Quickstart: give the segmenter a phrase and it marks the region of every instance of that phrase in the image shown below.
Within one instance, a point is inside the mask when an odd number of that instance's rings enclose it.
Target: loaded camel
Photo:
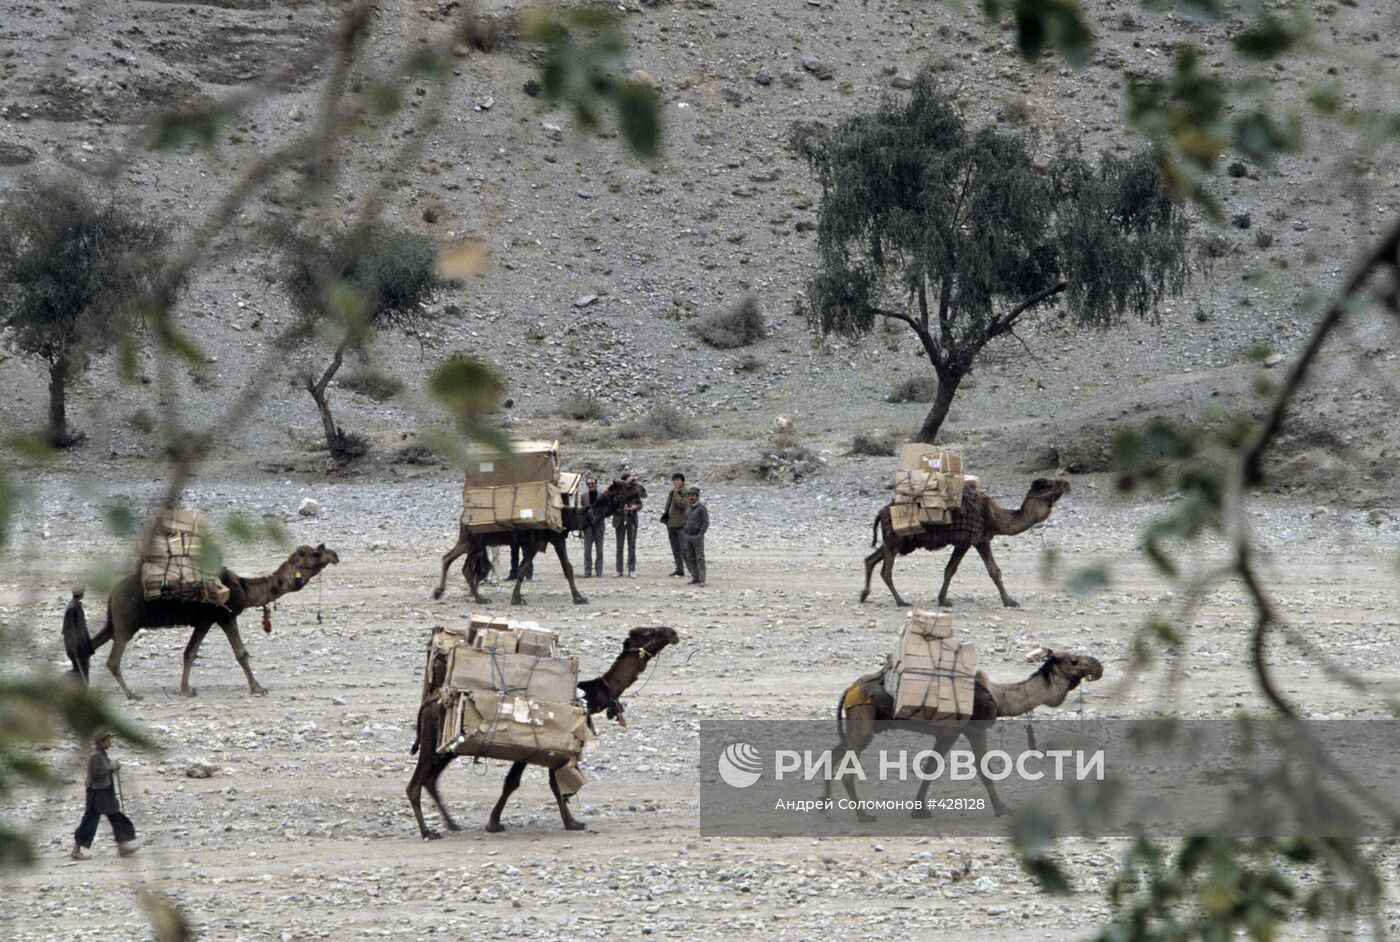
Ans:
[[[577,589],[573,568],[567,557],[567,539],[569,534],[593,525],[617,512],[635,494],[638,484],[614,481],[589,508],[563,507],[561,516],[564,529],[560,532],[546,529],[480,533],[470,531],[464,521],[459,526],[458,542],[443,556],[440,581],[431,596],[439,600],[445,591],[448,572],[454,561],[465,554],[463,573],[473,600],[479,604],[489,604],[490,600],[480,595],[479,587],[491,570],[488,549],[495,546],[519,546],[523,551],[511,599],[512,605],[524,605],[521,593],[524,577],[536,554],[552,546],[557,554],[575,604],[586,604],[588,600]]]
[[[902,536],[894,534],[888,505],[879,512],[874,521],[871,546],[880,546],[865,558],[865,583],[859,599],[865,603],[870,593],[872,572],[877,564],[881,564],[881,575],[899,607],[909,606],[895,588],[892,577],[895,559],[920,549],[937,550],[951,545],[953,549],[946,567],[938,601],[939,606],[950,607],[947,595],[952,579],[968,549],[976,548],[1006,607],[1020,607],[1004,588],[1001,571],[992,554],[991,542],[994,537],[1016,535],[1049,518],[1056,502],[1071,490],[1069,483],[1063,480],[1035,479],[1019,509],[1011,510],[999,505],[971,481],[965,485],[961,508],[952,510],[952,521],[945,524],[925,524],[920,532]]]
[[[593,728],[591,716],[602,712],[625,728],[626,722],[621,695],[635,683],[651,660],[669,645],[678,643],[678,634],[670,627],[643,627],[630,630],[620,655],[602,676],[579,683],[589,715],[589,729]],[[437,806],[445,827],[451,832],[461,829],[446,810],[437,788],[438,779],[457,754],[435,752],[441,726],[445,719],[446,706],[435,692],[430,692],[420,705],[417,721],[417,735],[409,753],[419,756],[406,790],[423,840],[440,839],[440,833],[427,827],[421,809],[421,792],[426,789]],[[527,762],[513,762],[506,776],[500,797],[492,809],[486,830],[493,833],[505,830],[499,820],[509,797],[518,787]],[[549,769],[549,780],[565,829],[582,831],[587,826],[572,815],[556,780],[556,769]],[[433,664],[430,691],[441,689],[446,669],[446,659],[440,658]]]
[[[987,747],[987,732],[998,718],[1026,715],[1039,706],[1058,707],[1082,681],[1097,681],[1103,676],[1103,665],[1093,656],[1076,653],[1060,653],[1042,647],[1029,655],[1028,660],[1042,662],[1037,670],[1023,682],[1007,684],[993,682],[980,670],[975,674],[971,720],[931,722],[894,719],[893,700],[883,686],[884,671],[864,676],[848,687],[838,705],[836,717],[839,741],[834,753],[837,757],[853,751],[858,757],[878,732],[894,729],[910,729],[935,735],[934,751],[945,757],[960,735],[966,738],[976,759],[978,777],[982,780],[997,817],[1010,813],[998,795],[993,782],[982,773],[982,759]],[[917,819],[931,817],[923,804],[931,779],[925,776],[917,792],[918,808],[910,814]],[[840,779],[853,803],[857,798],[852,777],[846,776]],[[857,805],[857,818],[864,823],[877,820]],[[831,798],[832,781],[826,780],[824,798]],[[888,724],[877,730],[874,724],[878,722]]]
[[[285,594],[301,590],[328,565],[339,563],[338,555],[323,544],[314,547],[301,545],[271,575],[244,579],[225,568],[218,577],[231,591],[226,605],[180,600],[146,600],[139,573],[122,579],[113,588],[107,600],[106,622],[102,630],[84,646],[71,630],[65,617],[65,648],[85,679],[91,654],[110,640],[113,645],[106,664],[128,699],[141,699],[126,685],[120,667],[124,649],[141,628],[193,627],[193,632],[184,652],[180,693],[191,697],[197,693],[189,684],[192,665],[202,641],[213,625],[221,626],[248,681],[251,694],[267,694],[267,690],[255,680],[236,620],[245,610],[267,606]],[[264,628],[271,631],[265,610]]]

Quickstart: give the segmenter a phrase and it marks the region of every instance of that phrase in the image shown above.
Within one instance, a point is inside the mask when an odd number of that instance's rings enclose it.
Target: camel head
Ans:
[[[1062,479],[1050,479],[1040,478],[1033,481],[1025,499],[1025,505],[1029,506],[1033,504],[1043,506],[1047,517],[1057,501],[1072,490],[1069,482]]]
[[[639,496],[639,489],[636,481],[628,482],[614,480],[606,489],[600,493],[597,501],[585,510],[588,525],[594,525],[620,511],[626,503]]]
[[[304,545],[298,546],[281,568],[290,571],[293,585],[296,591],[302,588],[328,565],[338,564],[339,560],[338,554],[334,550],[328,549],[323,542],[315,547]]]
[[[1041,647],[1027,655],[1027,660],[1041,662],[1041,671],[1047,673],[1053,672],[1058,673],[1069,681],[1069,689],[1074,689],[1083,681],[1097,681],[1103,677],[1103,666],[1099,660],[1089,655],[1075,652],[1058,652],[1049,648]]]
[[[645,669],[648,662],[668,646],[679,642],[678,634],[670,626],[637,627],[630,631],[624,642],[622,652],[607,673],[593,680],[585,681],[579,685],[585,696],[585,701],[590,715],[602,712],[625,728],[627,724],[621,696]]]

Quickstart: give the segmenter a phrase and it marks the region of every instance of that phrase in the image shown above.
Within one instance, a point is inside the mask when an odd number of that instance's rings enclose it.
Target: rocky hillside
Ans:
[[[775,414],[791,414],[814,446],[843,451],[857,429],[908,430],[924,407],[885,401],[896,380],[925,371],[912,337],[885,331],[859,345],[816,343],[793,309],[814,260],[815,185],[785,145],[793,121],[835,121],[900,90],[919,67],[934,66],[977,121],[1038,130],[1047,149],[1057,134],[1080,135],[1091,152],[1139,146],[1120,126],[1123,71],[1160,71],[1183,35],[1219,55],[1229,28],[1140,14],[1138,4],[1089,0],[1102,34],[1093,63],[1080,70],[1023,63],[1004,34],[954,5],[826,0],[695,0],[626,5],[636,64],[661,84],[666,126],[666,155],[654,168],[629,159],[615,138],[589,138],[521,92],[532,71],[529,51],[504,34],[489,53],[461,48],[457,98],[415,166],[388,166],[385,148],[347,142],[350,167],[333,203],[344,214],[377,178],[390,180],[389,218],[444,239],[474,232],[488,239],[494,262],[483,279],[437,298],[438,323],[422,342],[386,335],[373,348],[373,369],[405,383],[405,392],[378,388],[370,369],[352,362],[331,396],[343,423],[386,446],[405,443],[433,413],[414,388],[441,355],[460,348],[497,363],[510,381],[510,421],[533,432],[607,439],[611,426],[665,402],[683,406],[722,449],[765,435]],[[1111,423],[1148,411],[1183,414],[1207,405],[1233,408],[1249,381],[1248,351],[1261,343],[1286,354],[1308,328],[1303,296],[1327,289],[1400,195],[1391,155],[1333,133],[1271,169],[1241,165],[1216,183],[1229,223],[1196,227],[1210,264],[1155,325],[1133,324],[1107,335],[1072,334],[1052,309],[1017,341],[992,348],[955,405],[948,440],[992,445],[987,457],[1025,468],[1091,466]],[[132,138],[134,122],[152,109],[202,94],[224,95],[319,47],[342,5],[314,0],[121,0],[97,5],[15,0],[0,19],[0,172],[9,186],[34,173],[93,174]],[[285,203],[284,183],[269,189],[245,217],[249,239],[206,266],[180,314],[215,360],[208,380],[185,385],[192,411],[210,414],[246,381],[260,342],[291,317],[256,225]],[[179,226],[205,212],[244,165],[307,121],[318,75],[261,100],[226,129],[216,151],[141,156],[111,185]],[[313,456],[319,423],[298,378],[329,355],[311,345],[275,376],[259,418],[226,445],[225,459],[247,461]],[[77,391],[76,420],[94,439],[74,463],[142,455],[155,404],[143,389],[123,389],[101,363]],[[1383,456],[1399,454],[1393,396],[1374,393],[1366,372],[1338,366],[1303,406],[1319,447],[1360,427]],[[1327,5],[1320,45],[1350,49],[1367,62],[1396,24],[1387,2]],[[380,4],[369,59],[384,61],[405,43],[442,29],[455,0]],[[751,292],[758,297],[770,335],[751,347],[719,351],[696,338],[697,322]],[[34,424],[46,400],[37,366],[11,357],[0,368],[9,395],[0,406],[6,424]],[[1272,95],[1300,102],[1323,67],[1305,57],[1274,73]],[[1396,106],[1396,86],[1367,80],[1349,57],[1337,77]],[[559,407],[590,394],[599,400],[594,420],[566,420]],[[1394,376],[1394,355],[1382,333],[1369,361]],[[1322,461],[1293,465],[1303,486],[1331,473]],[[484,4],[506,20],[518,4]]]

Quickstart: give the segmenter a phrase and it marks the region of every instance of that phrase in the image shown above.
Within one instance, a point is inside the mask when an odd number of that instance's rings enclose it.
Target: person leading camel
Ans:
[[[442,685],[446,669],[446,658],[440,658],[434,665],[429,693],[421,703],[417,719],[417,735],[409,753],[420,757],[405,790],[424,840],[440,839],[440,833],[427,827],[421,809],[421,792],[426,789],[436,805],[448,831],[461,830],[448,812],[437,790],[438,778],[457,755],[435,751],[446,709],[435,690]],[[650,661],[669,645],[678,643],[678,634],[670,627],[644,627],[632,629],[624,642],[622,652],[603,675],[579,683],[589,715],[589,729],[593,728],[592,716],[602,712],[623,727],[627,725],[621,697],[638,679]],[[493,833],[504,830],[500,818],[509,797],[518,787],[527,763],[515,761],[507,773],[501,794],[490,815],[486,830]],[[549,780],[565,829],[582,831],[586,824],[573,817],[568,807],[568,798],[561,793],[554,769],[549,769]]]
[[[908,729],[935,735],[934,751],[945,756],[960,736],[966,738],[976,759],[977,771],[997,817],[1010,813],[997,793],[993,782],[982,773],[982,759],[987,747],[987,732],[998,718],[1027,715],[1040,706],[1058,707],[1082,681],[1097,681],[1103,677],[1103,666],[1095,657],[1078,653],[1060,653],[1040,647],[1027,658],[1042,663],[1025,681],[1008,684],[995,683],[980,669],[975,676],[973,694],[973,714],[966,723],[895,720],[893,699],[884,687],[885,670],[861,677],[847,688],[837,706],[836,718],[839,741],[832,755],[837,761],[849,751],[859,756],[877,734],[876,722],[887,724],[879,730]],[[922,809],[931,779],[924,778],[918,790],[916,808]],[[853,803],[857,800],[854,782],[848,775],[840,780]],[[864,823],[877,820],[857,806],[857,818]],[[831,798],[832,782],[829,778],[824,785],[824,798]],[[916,810],[911,815],[919,819],[931,816],[928,810]]]
[[[239,615],[250,608],[264,607],[265,630],[271,631],[265,608],[284,594],[300,591],[327,566],[339,563],[338,554],[321,544],[316,547],[300,546],[271,575],[244,579],[225,568],[218,577],[231,591],[226,605],[171,599],[146,600],[139,573],[122,579],[113,588],[107,600],[106,624],[90,641],[86,655],[69,647],[70,658],[78,654],[82,676],[87,677],[89,655],[110,641],[113,645],[106,664],[128,699],[140,700],[123,679],[121,664],[124,649],[141,629],[189,626],[194,629],[184,652],[180,693],[191,697],[197,693],[189,684],[192,666],[204,637],[216,623],[223,630],[245,674],[252,694],[267,694],[267,690],[256,680],[236,622]]]
[[[871,576],[876,565],[881,563],[881,575],[899,607],[910,605],[897,592],[892,577],[895,559],[921,549],[936,550],[952,545],[937,603],[949,608],[948,592],[952,579],[967,551],[974,547],[982,559],[1005,607],[1020,607],[1004,588],[1001,571],[993,556],[991,543],[994,537],[1016,535],[1049,518],[1057,501],[1070,491],[1070,484],[1064,480],[1035,479],[1019,509],[1011,510],[1000,506],[970,480],[965,486],[961,508],[953,510],[950,524],[925,524],[921,531],[903,536],[894,533],[888,504],[876,515],[871,545],[880,547],[865,557],[865,583],[858,599],[864,603],[870,594]]]

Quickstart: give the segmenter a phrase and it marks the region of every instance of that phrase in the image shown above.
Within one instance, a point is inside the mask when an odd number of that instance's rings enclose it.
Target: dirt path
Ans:
[[[142,939],[150,934],[131,889],[143,884],[174,895],[207,939],[480,938],[826,938],[935,939],[983,939],[1011,927],[1032,938],[1081,938],[1103,920],[1102,887],[1117,864],[1115,842],[1070,841],[1065,853],[1080,892],[1063,900],[1038,895],[1001,839],[952,842],[918,834],[896,839],[705,840],[697,835],[696,720],[733,717],[829,718],[843,685],[880,662],[902,618],[877,580],[870,604],[856,604],[867,507],[807,515],[823,525],[785,523],[794,511],[791,489],[721,488],[712,493],[711,587],[691,590],[668,578],[664,539],[655,523],[642,534],[641,578],[583,581],[591,605],[572,607],[554,561],[541,562],[522,615],[560,629],[591,677],[607,663],[632,625],[671,623],[683,639],[628,697],[630,728],[607,724],[586,765],[592,780],[578,803],[589,832],[561,831],[542,773],[532,772],[507,812],[505,835],[481,832],[504,768],[460,762],[444,776],[445,798],[467,830],[431,844],[419,841],[403,794],[426,629],[472,612],[456,572],[442,603],[430,602],[438,549],[417,543],[423,519],[442,512],[437,491],[405,489],[400,524],[348,515],[360,492],[331,489],[323,519],[294,521],[295,536],[335,545],[344,558],[323,587],[324,624],[317,625],[315,589],[284,600],[266,637],[250,617],[243,630],[269,698],[250,698],[222,636],[210,635],[195,671],[196,700],[175,697],[183,632],[143,634],[128,652],[127,679],[147,697],[130,709],[168,747],[161,755],[127,757],[128,808],[151,847],[131,861],[117,861],[104,829],[92,861],[71,865],[63,856],[80,801],[76,785],[21,801],[18,814],[35,822],[42,863],[5,885],[0,914],[17,939]],[[1087,716],[1140,715],[1160,706],[1161,673],[1133,690],[1122,687],[1132,633],[1165,592],[1132,548],[1149,508],[1108,505],[1086,491],[1064,504],[1050,527],[999,544],[998,557],[1022,609],[1003,610],[979,562],[969,561],[953,586],[958,631],[979,644],[979,663],[999,680],[1027,674],[1023,652],[1042,643],[1094,652],[1109,672],[1084,701]],[[1257,522],[1276,549],[1272,575],[1286,611],[1342,663],[1394,684],[1400,680],[1392,535],[1335,514],[1316,520],[1296,506],[1263,510]],[[1202,717],[1261,705],[1241,666],[1247,629],[1241,595],[1230,589],[1202,608],[1182,680],[1178,709]],[[62,586],[81,575],[80,506],[45,519],[43,604],[25,603],[17,577],[0,586],[0,605],[30,609],[44,655],[57,657]],[[1332,691],[1294,653],[1277,655],[1286,686],[1313,716],[1374,715],[1377,707]],[[1049,547],[1076,563],[1107,559],[1115,581],[1106,592],[1081,601],[1039,577]],[[911,599],[931,602],[944,559],[927,555],[899,562],[896,582]],[[262,494],[229,486],[205,504],[257,505]],[[276,556],[271,550],[243,549],[250,573]],[[218,768],[207,780],[185,776],[196,759]],[[761,535],[787,528],[777,551]],[[96,682],[113,687],[100,665]]]

